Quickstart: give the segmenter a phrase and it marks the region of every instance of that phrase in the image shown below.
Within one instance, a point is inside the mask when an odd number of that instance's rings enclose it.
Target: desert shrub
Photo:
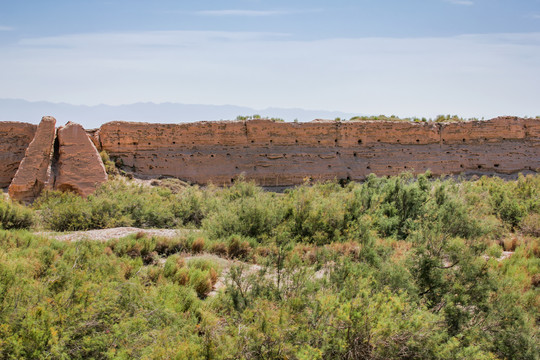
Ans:
[[[203,251],[205,246],[205,242],[204,238],[200,237],[199,237],[195,239],[192,244],[191,247],[192,252],[197,253],[199,253]]]
[[[180,191],[176,192],[176,195],[172,199],[172,211],[175,217],[179,219],[182,224],[186,225],[191,224],[197,227],[201,225],[202,221],[205,217],[207,212],[205,194],[197,187],[185,187]]]
[[[168,257],[164,265],[163,272],[164,276],[170,278],[174,277],[180,269],[185,267],[185,262],[183,258],[181,256],[177,255],[173,255]]]
[[[170,192],[165,191],[160,194],[160,190],[130,183],[122,179],[115,179],[100,186],[95,193],[84,199],[72,193],[46,192],[39,197],[33,206],[40,211],[45,227],[58,231],[65,231],[95,229],[123,226],[152,227],[168,228],[176,226],[179,221],[174,214],[170,199]]]
[[[139,257],[143,259],[143,261],[150,258],[156,247],[156,242],[155,238],[146,236],[138,237],[138,234],[133,234],[126,237],[109,241],[109,246],[116,255],[120,257],[124,256],[128,256],[132,258],[137,258]]]
[[[167,256],[189,250],[188,249],[187,242],[186,238],[180,237],[169,238],[165,237],[158,237],[154,239],[156,240],[155,250],[159,255],[163,255]]]
[[[245,260],[249,258],[252,250],[250,243],[244,238],[240,236],[236,235],[232,235],[228,240],[227,252],[228,256],[232,258],[241,259]]]
[[[35,209],[40,210],[40,215],[45,226],[51,230],[60,231],[69,231],[86,230],[92,227],[91,220],[91,211],[87,202],[80,196],[70,192],[49,191],[44,193],[38,198],[34,204]]]
[[[105,150],[104,150],[100,152],[100,156],[103,163],[105,167],[106,173],[110,176],[119,175],[119,172],[114,161],[111,160],[108,154]]]
[[[395,236],[399,239],[404,239],[413,231],[418,227],[419,219],[425,212],[424,206],[429,197],[429,191],[431,187],[428,181],[429,173],[419,175],[415,182],[410,173],[405,173],[398,177],[394,177],[388,180],[381,189],[383,195],[377,217],[376,224],[382,236]]]
[[[346,218],[347,210],[345,206],[344,193],[341,188],[337,183],[329,183],[325,184],[319,184],[312,187],[302,187],[289,192],[286,199],[286,209],[285,218],[288,225],[288,230],[293,238],[306,242],[322,245],[341,240],[344,234],[347,223]]]
[[[211,244],[209,248],[209,252],[222,257],[226,256],[228,252],[228,248],[226,244],[220,241],[219,241]]]
[[[209,294],[212,289],[212,278],[209,271],[202,270],[195,268],[189,272],[190,277],[189,281],[189,285],[195,290],[199,298],[204,298]]]
[[[247,183],[238,183],[230,189],[224,190],[221,201],[214,210],[203,222],[203,227],[212,239],[228,238],[226,237],[236,234],[254,238],[261,238],[268,235],[281,221],[284,215],[276,194],[263,192],[262,189],[254,187],[254,185]],[[248,194],[243,197],[243,194]]]
[[[32,211],[26,207],[10,201],[6,201],[0,198],[0,229],[26,229],[30,228],[33,224],[34,220],[34,215]]]
[[[190,259],[187,263],[188,269],[197,269],[208,272],[211,281],[212,287],[216,282],[218,277],[219,271],[219,266],[213,261],[207,258],[196,258]]]
[[[171,191],[171,193],[176,194],[183,192],[185,190],[190,188],[188,184],[185,182],[181,180],[174,178],[165,178],[167,179],[157,180],[153,180],[152,185],[154,186],[158,186],[163,187]]]
[[[526,216],[525,216],[520,225],[522,232],[527,235],[538,237],[540,237],[540,214],[536,213],[531,213]]]

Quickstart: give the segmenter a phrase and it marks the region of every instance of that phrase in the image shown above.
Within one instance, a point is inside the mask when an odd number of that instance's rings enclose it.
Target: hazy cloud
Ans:
[[[1,26],[0,24],[0,31],[10,31],[14,30],[14,28],[9,26]]]
[[[225,9],[221,10],[208,10],[196,11],[195,14],[206,16],[233,16],[256,17],[268,16],[287,15],[305,13],[321,12],[323,9],[314,9],[292,10],[258,10],[236,9]]]
[[[250,10],[230,9],[227,10],[212,10],[198,11],[195,13],[199,15],[210,16],[245,16],[249,17],[266,16],[283,15],[292,13],[287,11],[269,10]]]
[[[470,0],[443,0],[446,2],[458,5],[464,5],[469,6],[474,5],[474,1]]]
[[[140,101],[177,102],[196,104],[233,104],[262,109],[270,106],[336,110],[352,113],[434,116],[440,113],[457,113],[463,116],[538,115],[537,95],[540,91],[540,33],[514,34],[494,34],[422,38],[358,38],[299,41],[279,34],[263,33],[192,31],[161,31],[155,32],[81,34],[52,37],[23,39],[18,45],[0,45],[0,84],[0,98],[20,98],[82,104],[120,104]]]

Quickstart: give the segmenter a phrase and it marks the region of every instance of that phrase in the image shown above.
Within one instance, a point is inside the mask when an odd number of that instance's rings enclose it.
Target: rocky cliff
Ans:
[[[505,117],[490,120],[448,124],[375,121],[341,122],[327,121],[315,121],[307,123],[284,123],[265,120],[208,122],[181,124],[158,124],[115,122],[104,124],[94,135],[95,142],[128,171],[143,177],[171,176],[201,184],[212,183],[222,185],[231,183],[241,174],[265,186],[288,186],[302,183],[307,177],[316,180],[342,179],[347,180],[361,180],[371,173],[379,175],[393,175],[404,171],[423,172],[429,169],[436,175],[468,173],[489,174],[513,174],[518,172],[537,171],[540,167],[540,120]]]
[[[37,126],[32,124],[17,122],[0,122],[0,187],[8,187],[16,173],[20,163],[24,157],[26,150],[33,139]]]
[[[447,123],[423,123],[380,121],[314,121],[307,123],[286,123],[263,120],[207,122],[175,124],[160,124],[113,122],[105,124],[99,129],[85,132],[80,125],[71,123],[58,129],[52,167],[55,171],[54,187],[63,190],[71,190],[83,195],[91,193],[98,184],[107,179],[97,151],[105,150],[126,171],[142,178],[173,177],[199,184],[213,183],[226,186],[242,175],[264,186],[289,186],[303,183],[305,179],[320,180],[361,180],[371,173],[379,175],[394,175],[403,171],[422,172],[430,169],[435,175],[452,174],[494,174],[507,175],[522,172],[537,172],[540,168],[540,120],[511,117],[502,117],[486,121]],[[36,133],[36,126],[18,123],[0,123],[0,179],[4,187],[13,178],[25,151]]]
[[[0,123],[0,150],[6,150],[0,153],[0,169],[3,175],[3,188],[9,183],[9,194],[12,199],[24,202],[32,202],[45,189],[55,189],[63,191],[71,191],[86,196],[92,193],[98,185],[106,181],[107,177],[104,166],[94,144],[82,126],[71,122],[59,129],[55,128],[56,120],[52,117],[45,116],[37,127],[19,123]]]
[[[32,201],[43,189],[52,188],[53,177],[51,167],[51,158],[56,131],[55,127],[56,121],[53,117],[43,117],[43,118],[37,129],[33,139],[26,150],[25,155],[19,166],[15,176],[9,187],[9,194],[12,199],[23,201]]]

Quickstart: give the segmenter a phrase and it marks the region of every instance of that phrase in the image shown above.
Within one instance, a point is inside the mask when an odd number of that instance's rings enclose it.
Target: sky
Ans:
[[[197,1],[85,0],[0,0],[0,98],[69,103],[76,105],[116,105],[143,102],[247,106],[256,109],[273,107],[339,111],[364,115],[433,116],[440,114],[456,114],[466,117],[492,117],[500,115],[540,116],[540,0],[273,0],[201,0]]]

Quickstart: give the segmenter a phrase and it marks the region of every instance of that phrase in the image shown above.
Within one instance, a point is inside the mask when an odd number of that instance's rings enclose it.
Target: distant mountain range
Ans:
[[[18,121],[32,123],[38,123],[42,116],[48,115],[56,117],[58,126],[71,121],[79,123],[88,129],[98,127],[104,123],[116,120],[158,123],[178,123],[211,120],[233,120],[239,115],[244,116],[258,114],[264,117],[282,118],[286,121],[310,121],[314,119],[320,119],[349,118],[356,115],[362,115],[334,111],[310,110],[295,108],[278,108],[256,109],[245,107],[229,105],[206,105],[171,103],[138,103],[114,106],[110,105],[97,105],[93,106],[75,105],[65,103],[33,102],[17,99],[0,99],[0,121]]]

